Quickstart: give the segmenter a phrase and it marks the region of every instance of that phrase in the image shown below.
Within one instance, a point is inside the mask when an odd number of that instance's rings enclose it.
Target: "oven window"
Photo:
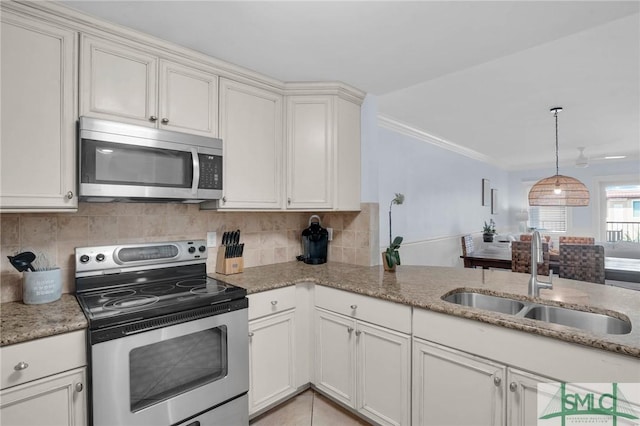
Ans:
[[[198,387],[225,377],[228,369],[227,338],[227,326],[221,326],[215,328],[155,343],[132,350],[129,355],[130,381],[130,408],[132,413]]]

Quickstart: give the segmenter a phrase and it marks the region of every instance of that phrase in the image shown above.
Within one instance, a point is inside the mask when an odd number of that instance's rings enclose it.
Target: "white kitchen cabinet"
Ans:
[[[413,340],[413,383],[412,387],[413,409],[413,425],[453,426],[462,425],[487,425],[500,426],[504,424],[504,410],[506,366],[418,339]]]
[[[287,196],[287,209],[343,210],[360,210],[360,106],[335,95],[289,95],[286,102],[287,114],[287,176],[286,180]]]
[[[283,96],[277,93],[224,78],[220,78],[220,136],[223,141],[224,158],[223,179],[224,194],[219,206],[223,209],[280,209],[284,206],[283,199]]]
[[[75,133],[77,81],[77,33],[37,19],[23,17],[3,9],[1,21],[1,101],[2,119],[0,127],[2,146],[0,160],[0,208],[1,212],[71,210],[77,208],[75,150]]]
[[[380,424],[389,425],[402,425],[410,424],[409,412],[410,390],[410,339],[408,335],[316,307],[315,323],[316,333],[315,385],[318,389]]]
[[[249,415],[254,415],[293,394],[297,390],[296,379],[296,335],[295,318],[296,288],[294,286],[249,295],[249,335],[250,367]]]
[[[536,426],[538,423],[538,410],[537,402],[538,394],[537,387],[538,383],[554,382],[558,381],[510,367],[507,370],[507,382],[505,385],[507,389],[507,425],[512,426]]]
[[[217,137],[217,116],[218,100],[217,96],[218,76],[188,65],[161,58],[147,51],[115,42],[84,35],[81,41],[80,84],[80,115],[88,116],[212,137]]]
[[[11,425],[85,425],[87,421],[87,398],[85,330],[80,330],[72,332],[7,346],[0,347],[1,377],[0,406],[0,419],[2,424]]]
[[[36,425],[47,426],[79,426],[86,425],[86,368],[79,368],[3,390],[0,394],[0,419],[3,424],[9,426],[32,426]]]

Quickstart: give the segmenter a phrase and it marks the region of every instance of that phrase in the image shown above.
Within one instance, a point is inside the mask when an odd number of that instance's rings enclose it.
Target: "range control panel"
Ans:
[[[114,273],[126,270],[139,269],[147,265],[153,265],[156,269],[159,263],[169,267],[179,264],[205,262],[207,257],[207,248],[205,240],[189,240],[183,241],[156,243],[129,244],[89,247],[79,247],[75,249],[76,277],[106,273]]]

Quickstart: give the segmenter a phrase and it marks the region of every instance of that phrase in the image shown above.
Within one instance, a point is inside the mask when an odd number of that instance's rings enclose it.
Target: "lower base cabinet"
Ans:
[[[295,310],[284,312],[253,320],[249,324],[250,373],[249,410],[250,415],[255,413],[262,409],[296,391],[295,380]]]
[[[81,426],[86,425],[86,391],[84,387],[86,380],[86,368],[80,368],[33,381],[3,390],[0,394],[0,424],[11,426],[32,426],[36,425],[59,426]]]
[[[410,339],[408,335],[321,309],[316,308],[315,321],[316,336],[315,367],[315,384],[318,389],[376,422],[385,425],[406,425],[410,423]]]
[[[537,424],[537,384],[554,380],[523,371],[486,359],[442,346],[434,343],[414,338],[413,345],[413,425],[432,425],[436,426],[459,425],[528,426]]]

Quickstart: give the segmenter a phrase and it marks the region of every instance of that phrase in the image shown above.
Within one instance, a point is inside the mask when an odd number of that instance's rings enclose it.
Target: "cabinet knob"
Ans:
[[[29,367],[29,364],[23,361],[20,362],[14,366],[14,370],[17,371],[25,370],[25,369]]]
[[[353,310],[357,309],[357,305],[353,304],[349,306],[351,307],[350,308]]]
[[[152,115],[152,116],[149,117],[149,120],[153,122],[156,122],[157,121],[157,117]]]
[[[512,392],[516,392],[518,388],[518,386],[516,382],[511,382],[509,386],[510,391]]]
[[[287,204],[290,205],[291,203],[291,198],[289,198],[291,197],[287,198]]]
[[[271,300],[271,305],[276,306],[278,302],[277,300],[273,300],[272,302]]]
[[[355,336],[360,336],[362,332],[359,330],[357,330],[355,334],[357,335]]]
[[[76,393],[77,392],[82,392],[84,388],[82,383],[77,383],[75,386]]]
[[[226,198],[224,195],[221,200],[223,202],[221,203],[226,203]]]
[[[66,198],[70,200],[72,199],[74,195],[72,191],[68,191],[66,194]]]
[[[348,327],[347,329],[348,333],[352,333],[354,329],[352,327]]]
[[[162,124],[167,124],[169,123],[169,119],[167,118],[162,118],[161,121]]]
[[[249,337],[253,337],[254,336],[254,332],[249,332],[248,335]]]
[[[501,377],[495,376],[494,375],[494,379],[493,379],[495,387],[496,386],[500,386],[501,382]]]

